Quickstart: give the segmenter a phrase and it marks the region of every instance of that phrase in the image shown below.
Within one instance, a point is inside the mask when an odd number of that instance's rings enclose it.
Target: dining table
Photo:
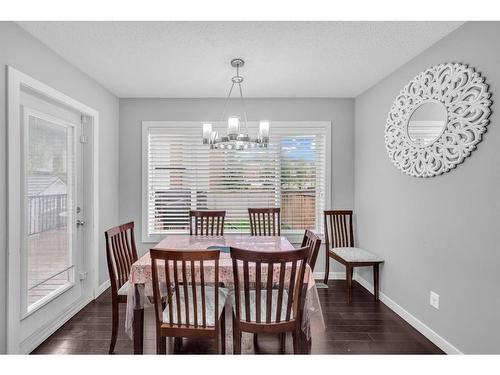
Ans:
[[[227,234],[220,236],[196,236],[181,234],[168,234],[165,238],[155,245],[153,249],[168,250],[204,250],[208,248],[218,247],[223,250],[233,247],[256,251],[288,251],[296,249],[285,236],[255,236],[240,234]],[[133,342],[134,354],[143,354],[144,322],[144,308],[152,305],[152,270],[150,254],[147,252],[135,262],[132,265],[129,278],[126,313],[125,330]],[[306,290],[302,312],[301,332],[300,337],[302,351],[306,353],[310,351],[313,336],[316,332],[324,331],[325,327],[320,303],[315,282],[312,271],[307,264],[304,282]],[[230,288],[233,283],[232,263],[229,252],[221,251],[219,263],[219,281]]]

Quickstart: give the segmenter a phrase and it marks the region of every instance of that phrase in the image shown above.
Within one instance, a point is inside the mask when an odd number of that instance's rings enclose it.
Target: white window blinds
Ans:
[[[322,211],[325,207],[326,171],[326,152],[330,131],[328,122],[294,123],[284,122],[272,123],[269,147],[244,150],[212,150],[201,142],[201,123],[169,122],[143,122],[143,185],[144,201],[143,208],[145,236],[149,237],[169,233],[187,233],[189,226],[189,209],[226,210],[225,233],[249,232],[248,207],[281,207],[282,233],[302,233],[304,229],[322,230]],[[249,123],[249,134],[257,134],[257,124]],[[221,135],[225,133],[225,126],[221,123],[214,125]]]

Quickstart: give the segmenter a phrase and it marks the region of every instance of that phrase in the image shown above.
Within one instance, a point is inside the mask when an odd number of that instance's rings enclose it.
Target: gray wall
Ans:
[[[137,226],[136,232],[140,240],[141,224],[141,121],[146,120],[187,120],[201,121],[220,118],[225,99],[120,99],[120,218],[122,222],[134,220]],[[332,121],[332,206],[339,208],[353,208],[354,152],[354,99],[307,99],[247,99],[246,104],[249,120],[267,119],[276,121],[325,120]],[[323,270],[323,251],[317,262],[317,270]],[[148,244],[138,243],[143,252],[147,249]]]
[[[118,104],[118,99],[108,91],[38,41],[13,22],[0,22],[0,145],[0,196],[0,353],[4,353],[6,349],[6,318],[7,252],[7,162],[6,85],[6,66],[10,65],[23,72],[53,87],[99,111],[100,119],[99,141],[100,183],[100,233],[106,228],[116,224],[118,220]],[[101,282],[108,278],[103,247],[105,241],[101,240],[100,254],[104,255],[100,262],[100,267],[99,273]]]
[[[355,203],[358,245],[370,249],[384,257],[386,262],[381,271],[381,291],[464,353],[500,353],[500,332],[498,321],[500,306],[500,271],[500,200],[498,194],[500,183],[500,126],[499,122],[500,102],[497,98],[500,92],[500,50],[498,46],[500,23],[472,23],[466,24],[436,44],[356,99],[355,118]],[[422,70],[441,62],[461,62],[473,66],[486,77],[493,95],[491,123],[483,141],[468,159],[451,172],[434,178],[420,179],[407,176],[393,166],[385,150],[384,133],[386,117],[393,101],[404,85]],[[436,310],[429,305],[429,290],[440,293],[440,309]],[[362,272],[364,277],[371,281],[371,272]]]
[[[382,292],[462,351],[469,353],[500,353],[500,331],[495,323],[500,309],[500,294],[495,288],[500,282],[500,274],[497,269],[500,262],[500,200],[495,199],[500,181],[500,155],[496,150],[500,144],[500,129],[497,125],[499,105],[494,102],[490,126],[484,140],[468,160],[451,173],[431,179],[416,179],[403,174],[393,167],[386,153],[384,143],[384,129],[387,113],[398,92],[408,81],[425,68],[444,61],[464,62],[474,66],[486,77],[494,94],[500,87],[500,50],[496,48],[500,27],[499,23],[467,23],[356,99],[247,99],[248,119],[293,120],[332,120],[332,208],[352,208],[355,203],[358,245],[375,251],[387,260],[382,269]],[[123,99],[119,100],[98,84],[11,22],[0,22],[0,67],[11,65],[98,110],[100,114],[100,232],[120,221],[134,220],[138,225],[137,234],[141,234],[141,120],[202,120],[219,117],[223,103],[222,99]],[[0,353],[5,351],[6,323],[6,233],[7,223],[6,196],[7,155],[5,151],[0,153],[0,245],[0,272],[2,284],[0,288]],[[6,147],[6,121],[5,74],[0,74],[0,139]],[[429,290],[441,294],[440,310],[434,310],[429,304]],[[100,281],[108,279],[103,257],[100,263]],[[372,273],[365,271],[361,275],[370,281]],[[322,271],[323,261],[320,257],[317,270]],[[145,251],[148,245],[139,243],[140,250]]]

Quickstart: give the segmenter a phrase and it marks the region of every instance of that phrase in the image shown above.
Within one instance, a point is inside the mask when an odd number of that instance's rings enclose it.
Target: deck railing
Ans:
[[[28,235],[31,235],[63,227],[67,225],[67,194],[59,194],[55,195],[41,195],[28,197],[28,218],[27,229]]]

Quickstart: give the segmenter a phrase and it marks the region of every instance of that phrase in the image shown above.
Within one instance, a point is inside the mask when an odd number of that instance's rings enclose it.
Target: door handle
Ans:
[[[84,226],[86,222],[83,220],[76,220],[76,223],[77,227]]]

